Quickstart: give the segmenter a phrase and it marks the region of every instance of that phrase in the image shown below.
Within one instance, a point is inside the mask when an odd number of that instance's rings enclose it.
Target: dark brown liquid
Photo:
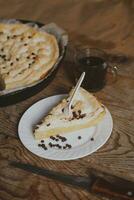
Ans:
[[[79,59],[78,64],[76,67],[76,72],[75,72],[78,79],[78,75],[79,77],[81,73],[85,71],[86,73],[85,79],[84,80],[81,86],[90,91],[97,91],[102,88],[105,84],[106,80],[107,66],[104,59],[99,57],[92,56],[90,57],[86,57]]]

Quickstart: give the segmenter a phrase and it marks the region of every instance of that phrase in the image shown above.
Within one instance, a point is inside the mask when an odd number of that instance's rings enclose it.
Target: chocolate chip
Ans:
[[[9,35],[8,37],[7,35],[7,39],[10,39]]]
[[[33,37],[29,36],[28,36],[29,39]]]
[[[0,56],[3,58],[4,58],[7,56],[5,55]]]
[[[77,115],[75,111],[73,112],[72,113],[74,118],[77,118]]]
[[[75,108],[73,107],[75,106],[71,105],[71,109]]]
[[[7,67],[2,67],[2,69],[5,69]]]
[[[49,123],[45,126],[50,126],[50,123]]]
[[[32,52],[32,55],[34,55],[36,54]]]
[[[55,137],[54,136],[50,136],[50,139],[55,140]]]
[[[45,144],[40,144],[41,147],[45,150],[47,150],[47,146],[46,148]]]
[[[42,144],[38,144],[39,148],[41,145]]]
[[[16,35],[11,36],[14,38],[18,36]]]
[[[11,62],[10,64],[12,67],[13,63],[13,62]]]
[[[16,58],[16,61],[19,61],[19,58]]]
[[[41,140],[41,143],[44,143],[44,140]]]
[[[50,141],[48,145],[51,147],[53,146],[53,145]]]
[[[78,136],[78,139],[81,139],[81,136]]]
[[[62,108],[62,112],[64,112],[64,108]]]
[[[73,147],[69,144],[66,144],[66,147],[71,148]]]
[[[25,43],[24,46],[27,46],[29,44]]]
[[[81,114],[81,110],[78,110],[79,116]]]
[[[85,114],[86,113],[82,114],[81,113],[80,118],[83,118],[87,115]]]
[[[21,72],[19,72],[19,75],[23,73]]]
[[[30,59],[30,57],[28,56],[25,58]]]
[[[89,140],[94,141],[94,138],[93,137]]]
[[[1,48],[1,51],[4,51],[4,48]]]
[[[45,144],[41,144],[42,147],[45,147]]]
[[[66,146],[63,146],[63,149],[66,149]]]
[[[55,141],[59,141],[59,139],[55,139]]]
[[[61,138],[63,139],[60,141],[64,142],[68,139],[64,138]]]

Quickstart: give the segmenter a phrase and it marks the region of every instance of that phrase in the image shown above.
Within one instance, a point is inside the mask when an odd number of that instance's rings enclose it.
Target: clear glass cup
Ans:
[[[84,80],[82,84],[82,87],[88,90],[88,91],[95,92],[100,90],[101,89],[109,82],[107,74],[108,72],[112,73],[112,82],[115,82],[117,79],[117,68],[116,66],[112,66],[108,63],[107,58],[108,57],[106,53],[102,50],[94,48],[90,48],[87,46],[83,47],[80,47],[75,49],[75,62],[74,71],[75,81],[77,81],[81,74],[84,72],[86,73]]]

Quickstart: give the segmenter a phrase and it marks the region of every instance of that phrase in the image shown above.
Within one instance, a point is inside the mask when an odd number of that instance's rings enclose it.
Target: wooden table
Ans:
[[[0,199],[3,200],[51,200],[88,200],[94,200],[107,199],[95,196],[86,191],[79,189],[67,186],[57,181],[53,181],[47,178],[36,175],[17,169],[12,168],[8,162],[12,160],[28,163],[49,169],[76,175],[87,175],[87,170],[90,167],[122,177],[128,180],[134,181],[134,125],[133,121],[134,117],[134,94],[133,96],[134,82],[133,78],[134,70],[134,59],[133,55],[134,49],[134,39],[133,41],[134,26],[133,21],[134,17],[133,13],[134,1],[120,1],[92,0],[88,1],[84,0],[68,1],[57,0],[53,1],[41,1],[34,0],[32,3],[27,1],[17,1],[0,1],[0,12],[2,17],[30,19],[46,22],[54,21],[68,31],[72,45],[81,44],[89,44],[89,46],[102,48],[108,53],[113,63],[118,65],[118,79],[116,84],[108,85],[95,95],[105,104],[112,114],[114,125],[112,135],[106,144],[96,152],[83,158],[72,161],[53,161],[37,157],[24,148],[19,139],[17,133],[17,127],[20,117],[27,108],[35,102],[41,99],[51,95],[68,92],[72,85],[72,82],[68,72],[70,57],[70,48],[68,48],[67,55],[58,72],[51,84],[36,95],[22,102],[6,107],[0,108]]]

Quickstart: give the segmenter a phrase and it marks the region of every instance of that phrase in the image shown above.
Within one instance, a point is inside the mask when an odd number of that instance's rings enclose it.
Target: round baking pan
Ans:
[[[17,103],[18,102],[22,101],[36,94],[47,86],[55,76],[58,69],[61,63],[61,62],[65,55],[66,50],[66,46],[63,48],[59,40],[58,46],[59,44],[59,49],[61,58],[58,63],[55,64],[53,68],[49,71],[46,77],[40,82],[33,86],[24,88],[25,89],[17,90],[17,91],[6,94],[1,95],[0,98],[0,105],[1,107],[6,106]],[[20,20],[16,20],[19,21],[23,23],[34,23],[38,25],[40,27],[44,26],[44,24],[39,22],[34,21],[24,20],[19,19]]]

